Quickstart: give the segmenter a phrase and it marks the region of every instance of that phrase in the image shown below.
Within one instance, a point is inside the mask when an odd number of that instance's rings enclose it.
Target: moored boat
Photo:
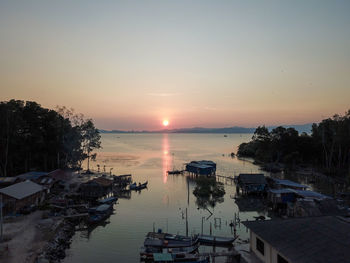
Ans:
[[[105,198],[104,199],[97,201],[101,204],[110,204],[118,200],[118,197],[112,196],[113,197]]]
[[[100,222],[106,219],[112,214],[113,210],[113,205],[111,204],[103,204],[96,207],[90,208],[89,210],[89,214],[88,223],[91,224],[95,224]]]
[[[153,253],[153,258],[151,261],[147,260],[145,261],[148,262],[168,262],[187,263],[210,263],[209,258],[210,257],[200,256],[196,254],[185,254],[182,258],[178,258],[173,255],[174,254],[168,253]]]
[[[197,244],[187,247],[165,248],[161,247],[148,247],[142,248],[141,253],[140,251],[140,256],[142,260],[152,260],[153,258],[153,254],[156,253],[167,253],[171,254],[174,259],[177,258],[182,258],[186,257],[187,254],[189,254],[193,253],[198,250],[199,246],[198,242]]]
[[[179,235],[175,235],[167,233],[166,233],[149,232],[146,237],[144,244],[145,247],[149,246],[152,247],[161,247],[168,248],[183,247],[187,247],[192,246],[198,243],[198,236],[190,237],[183,236]]]
[[[225,246],[230,245],[238,238],[238,236],[234,237],[223,237],[217,236],[203,235],[199,235],[198,238],[199,242],[204,244],[217,245],[217,246],[221,245]]]
[[[136,182],[130,185],[130,190],[141,190],[147,187],[148,183],[148,181],[145,182],[145,183],[137,185]]]

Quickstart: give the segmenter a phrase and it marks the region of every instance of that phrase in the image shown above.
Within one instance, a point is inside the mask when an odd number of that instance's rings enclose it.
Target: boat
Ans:
[[[186,257],[187,254],[189,254],[193,253],[198,250],[199,246],[199,243],[195,244],[196,245],[185,247],[170,248],[156,247],[148,247],[150,246],[141,249],[140,256],[142,260],[153,260],[153,254],[156,253],[160,253],[164,254],[168,253],[171,254],[174,259],[177,258],[182,258]]]
[[[118,200],[118,197],[112,196],[113,197],[105,198],[104,199],[97,201],[101,204],[110,204]]]
[[[206,235],[199,235],[198,238],[199,242],[203,244],[207,244],[219,246],[220,245],[226,246],[228,245],[232,245],[232,244],[238,237],[239,236],[233,237],[225,237]]]
[[[168,262],[187,263],[209,263],[209,257],[204,256],[200,256],[196,254],[183,254],[185,255],[181,258],[178,258],[173,255],[174,254],[168,253],[153,253],[153,258],[151,261],[147,260],[145,261],[150,262]]]
[[[113,205],[109,204],[103,204],[96,207],[90,208],[89,210],[89,214],[88,223],[91,224],[96,224],[106,219],[112,214],[113,210]]]
[[[183,171],[181,170],[171,170],[167,171],[167,174],[172,175],[179,174],[183,174]]]
[[[193,246],[199,242],[198,236],[190,237],[183,236],[179,235],[175,235],[167,233],[149,232],[146,237],[144,244],[145,247],[162,247],[167,248],[186,247]]]
[[[137,185],[136,182],[130,185],[130,190],[141,190],[147,187],[148,183],[148,181],[145,182],[145,183]]]

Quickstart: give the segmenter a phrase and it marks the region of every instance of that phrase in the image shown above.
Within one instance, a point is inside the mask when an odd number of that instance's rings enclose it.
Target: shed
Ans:
[[[337,262],[349,262],[350,254],[350,234],[350,223],[348,218],[337,216],[324,216],[320,217],[312,217],[278,220],[242,222],[246,227],[250,229],[250,249],[262,262],[295,263]]]
[[[261,193],[265,192],[267,184],[264,174],[255,174],[251,173],[253,174],[240,174],[237,178],[237,191],[238,193],[240,188],[244,194],[257,193]]]
[[[35,183],[29,180],[22,182],[18,183],[5,188],[0,189],[0,193],[3,197],[4,207],[5,212],[15,212],[22,208],[26,206],[38,205],[44,201],[45,195],[45,190],[42,186]]]
[[[207,160],[204,160],[200,161],[193,161],[189,163],[186,164],[186,168],[185,170],[190,173],[197,175],[202,175],[211,176],[215,175],[216,171],[216,163],[215,163],[212,161]]]

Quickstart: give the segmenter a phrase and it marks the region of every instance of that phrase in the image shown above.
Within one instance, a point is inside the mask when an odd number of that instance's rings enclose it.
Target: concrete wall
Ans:
[[[279,254],[287,260],[289,259],[287,258],[280,253],[263,239],[251,231],[250,232],[250,245],[251,251],[253,251],[256,256],[265,263],[277,263],[277,255]],[[256,239],[257,237],[262,241],[264,242],[264,255],[261,254],[256,248]],[[293,262],[289,260],[289,263],[291,263]]]

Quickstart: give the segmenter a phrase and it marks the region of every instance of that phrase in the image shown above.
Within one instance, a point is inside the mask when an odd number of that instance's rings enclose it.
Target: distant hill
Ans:
[[[214,133],[225,134],[236,133],[240,134],[247,133],[254,133],[254,132],[256,128],[248,128],[244,127],[234,126],[235,127],[217,128],[208,128],[198,127],[188,128],[172,129],[168,129],[153,131],[146,131],[148,130],[140,131],[136,131],[130,130],[132,131],[112,130],[100,130],[101,133]],[[299,133],[305,132],[310,134],[312,125],[313,124],[309,123],[308,124],[298,125],[282,125],[280,126],[287,127],[292,127],[296,129]],[[273,129],[277,127],[278,126],[269,126],[267,127],[270,131]]]

